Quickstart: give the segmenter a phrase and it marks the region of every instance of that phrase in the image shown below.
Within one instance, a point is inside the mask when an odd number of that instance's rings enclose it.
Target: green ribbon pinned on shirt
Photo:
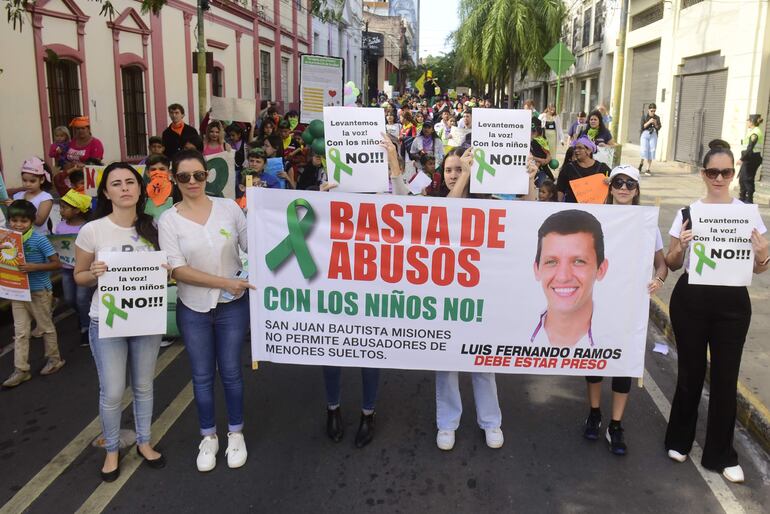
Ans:
[[[128,313],[116,306],[114,294],[107,293],[102,296],[102,303],[108,310],[107,319],[106,317],[105,323],[111,328],[113,327],[114,319],[115,315],[127,321]]]
[[[219,232],[222,235],[227,239],[228,239],[231,237],[231,233],[224,228],[221,228]]]
[[[312,228],[315,221],[315,213],[309,202],[300,198],[290,203],[287,208],[287,217],[288,235],[265,256],[266,264],[271,271],[279,267],[294,254],[296,257],[303,276],[308,279],[317,274],[317,269],[309,250],[305,238]],[[302,206],[306,211],[301,220],[298,216],[298,210]]]
[[[478,163],[479,167],[477,173],[477,179],[480,183],[483,182],[483,177],[485,172],[487,172],[493,176],[496,174],[496,169],[486,162],[485,158],[485,154],[484,150],[480,148],[476,148],[473,152],[474,159]]]
[[[694,243],[693,252],[698,258],[695,270],[699,275],[702,274],[704,264],[714,270],[716,266],[716,262],[707,256],[705,252],[706,251],[704,243]]]
[[[329,153],[329,157],[335,165],[335,168],[333,173],[335,182],[340,183],[341,172],[344,172],[352,176],[353,170],[350,166],[342,162],[341,155],[339,149],[335,148],[330,148]]]

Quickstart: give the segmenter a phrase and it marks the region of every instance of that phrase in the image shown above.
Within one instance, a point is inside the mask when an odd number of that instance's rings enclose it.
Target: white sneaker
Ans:
[[[448,451],[453,449],[455,442],[455,431],[451,430],[439,430],[437,434],[436,441],[438,448],[442,450]]]
[[[489,448],[497,449],[503,446],[504,442],[504,438],[502,430],[498,427],[496,428],[488,429],[484,429],[485,434],[486,438],[486,443]]]
[[[668,457],[675,461],[682,463],[686,461],[687,459],[687,455],[679,452],[675,450],[669,449],[668,452]]]
[[[728,467],[723,470],[722,474],[724,478],[731,482],[736,483],[743,483],[745,479],[743,470],[739,464],[735,466]]]
[[[204,437],[199,445],[199,453],[196,461],[197,467],[200,472],[207,472],[212,470],[216,465],[216,455],[219,448],[217,434]]]
[[[228,446],[226,450],[227,461],[230,468],[239,468],[245,464],[247,457],[247,451],[243,434],[240,432],[228,432]]]

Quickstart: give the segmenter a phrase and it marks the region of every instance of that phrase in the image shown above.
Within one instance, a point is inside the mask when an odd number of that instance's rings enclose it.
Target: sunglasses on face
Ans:
[[[190,182],[193,177],[196,182],[205,182],[208,176],[208,171],[204,171],[196,171],[192,173],[179,173],[175,175],[176,180],[180,183],[186,184]]]
[[[720,175],[725,179],[730,179],[734,176],[735,172],[735,168],[727,168],[723,169],[711,168],[707,168],[702,171],[710,180],[714,180]]]
[[[631,191],[636,189],[638,185],[638,181],[631,179],[623,179],[619,177],[614,177],[611,182],[611,187],[615,189],[622,189],[623,185],[625,185],[627,190]]]

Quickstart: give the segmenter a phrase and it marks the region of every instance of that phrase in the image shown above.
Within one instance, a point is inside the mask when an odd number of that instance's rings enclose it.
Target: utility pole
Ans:
[[[204,26],[204,12],[210,9],[209,0],[198,0],[197,5],[197,66],[199,122],[203,120],[207,111],[207,77]]]
[[[613,80],[613,89],[611,101],[611,132],[615,140],[619,142],[619,127],[622,90],[623,79],[625,72],[625,62],[626,36],[629,4],[629,0],[620,0],[620,24],[616,47]],[[619,162],[619,154],[615,160]]]

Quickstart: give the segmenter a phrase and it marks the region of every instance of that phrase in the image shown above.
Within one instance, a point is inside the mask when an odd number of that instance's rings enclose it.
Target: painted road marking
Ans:
[[[689,459],[695,467],[712,492],[719,503],[726,513],[734,514],[745,513],[744,509],[736,497],[730,489],[721,475],[703,468],[700,462],[702,455],[702,450],[698,443],[694,442],[693,446],[689,454]],[[644,374],[646,388],[650,396],[659,410],[666,420],[671,409],[671,405],[659,387],[646,370]]]
[[[15,514],[25,511],[59,476],[91,443],[101,432],[101,425],[98,415],[69,443],[21,489],[0,509],[0,514]],[[184,348],[180,342],[166,350],[159,356],[156,365],[155,378],[181,353]],[[131,388],[127,388],[122,399],[121,409],[125,409],[132,402]]]
[[[135,452],[128,452],[120,462],[120,475],[117,480],[111,483],[102,482],[85,502],[81,506],[75,513],[99,513],[103,511],[139,467],[143,459]],[[162,438],[190,404],[193,398],[193,387],[191,381],[183,389],[152,425],[151,430],[153,447]]]

